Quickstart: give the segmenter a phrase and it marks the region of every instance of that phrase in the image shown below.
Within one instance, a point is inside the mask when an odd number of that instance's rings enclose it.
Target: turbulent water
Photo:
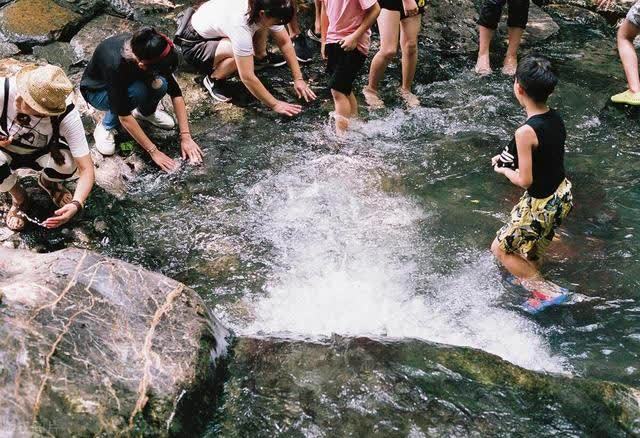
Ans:
[[[390,109],[364,114],[349,140],[341,141],[329,134],[327,94],[294,121],[284,121],[250,107],[244,116],[223,122],[199,137],[208,155],[204,169],[186,169],[169,177],[150,171],[135,183],[127,200],[115,202],[97,193],[89,220],[101,217],[109,226],[100,251],[161,271],[195,288],[238,335],[267,337],[275,336],[307,341],[322,340],[334,334],[394,340],[412,338],[485,350],[523,368],[612,381],[640,387],[640,271],[638,243],[640,222],[640,161],[638,111],[607,106],[608,96],[625,88],[611,30],[590,30],[581,25],[562,23],[561,32],[540,49],[560,66],[561,83],[551,103],[564,115],[568,129],[567,168],[575,189],[576,207],[552,248],[544,272],[547,277],[575,292],[570,303],[533,318],[519,309],[527,294],[507,284],[487,248],[521,192],[491,170],[489,160],[525,118],[512,95],[512,82],[498,74],[482,79],[471,74],[472,58],[447,59],[423,49],[416,90],[424,105],[412,111],[404,110],[391,84],[383,91]],[[437,81],[425,73],[429,62],[437,63]],[[397,80],[400,66],[394,65],[388,73]],[[278,90],[288,82],[271,78]]]

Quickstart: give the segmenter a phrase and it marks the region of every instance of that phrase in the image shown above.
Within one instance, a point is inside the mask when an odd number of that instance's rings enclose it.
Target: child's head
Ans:
[[[287,24],[292,20],[295,14],[295,8],[293,0],[250,0],[249,3],[248,20],[250,25],[257,24],[264,26],[282,25]]]
[[[519,62],[516,73],[516,80],[514,86],[514,92],[519,101],[523,103],[523,98],[527,97],[536,103],[544,104],[553,92],[558,82],[558,74],[551,61],[544,57],[539,55],[529,55]]]

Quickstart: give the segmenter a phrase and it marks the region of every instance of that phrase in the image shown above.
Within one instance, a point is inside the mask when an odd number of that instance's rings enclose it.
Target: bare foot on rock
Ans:
[[[379,109],[384,108],[384,103],[379,97],[377,91],[374,90],[367,86],[365,86],[362,91],[366,102],[369,107],[373,109]]]
[[[502,73],[505,75],[510,76],[514,76],[516,73],[518,62],[516,57],[507,57],[504,61],[504,65],[502,69]]]
[[[490,64],[490,60],[488,55],[481,55],[480,57],[479,55],[475,68],[476,75],[477,74],[481,76],[486,76],[491,74],[492,70]]]
[[[419,99],[415,94],[408,90],[402,89],[401,88],[400,93],[401,97],[403,98],[406,104],[409,108],[414,108],[419,107],[421,103]]]

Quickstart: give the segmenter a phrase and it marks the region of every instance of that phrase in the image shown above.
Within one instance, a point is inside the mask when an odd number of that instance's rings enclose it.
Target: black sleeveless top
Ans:
[[[535,131],[538,141],[538,146],[532,149],[532,161],[533,181],[527,191],[530,196],[536,198],[545,198],[553,194],[565,178],[564,159],[566,132],[564,123],[557,111],[550,109],[548,112],[533,116],[524,123],[530,126]],[[510,168],[514,170],[518,169],[518,160],[515,136],[501,153],[498,166]]]

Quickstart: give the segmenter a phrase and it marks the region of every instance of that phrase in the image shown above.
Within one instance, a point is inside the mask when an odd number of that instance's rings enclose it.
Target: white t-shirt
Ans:
[[[202,37],[206,39],[215,38],[229,38],[235,56],[254,56],[253,36],[259,28],[258,24],[248,25],[248,0],[209,0],[198,8],[192,17],[191,24],[194,30]],[[270,27],[271,32],[277,32],[285,30],[284,25]]]
[[[13,76],[9,80],[10,87],[7,114],[7,127],[10,133],[4,133],[14,137],[14,142],[10,149],[25,151],[35,148],[43,148],[47,146],[53,134],[52,126],[50,117],[41,117],[30,116],[29,126],[22,126],[18,121],[18,116],[15,103],[17,91],[16,80]],[[69,146],[72,156],[77,158],[85,156],[90,153],[79,111],[75,107],[62,121],[59,128],[59,134]],[[4,99],[4,78],[0,78],[0,116]],[[18,146],[24,145],[25,149]]]

